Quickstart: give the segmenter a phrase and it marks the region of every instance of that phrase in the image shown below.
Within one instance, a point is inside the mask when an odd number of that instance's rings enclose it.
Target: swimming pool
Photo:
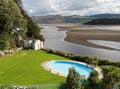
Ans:
[[[85,65],[86,64],[77,63],[79,62],[70,61],[56,60],[55,61],[51,61],[47,63],[48,68],[49,68],[54,71],[60,74],[68,75],[69,69],[69,68],[74,67],[77,72],[82,76],[89,77],[89,75],[92,70],[92,68]]]

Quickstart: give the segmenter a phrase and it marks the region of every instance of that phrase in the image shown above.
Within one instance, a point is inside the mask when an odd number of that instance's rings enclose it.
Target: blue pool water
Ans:
[[[67,75],[69,71],[69,68],[74,67],[77,72],[82,76],[84,75],[84,76],[88,77],[90,73],[92,70],[92,68],[82,64],[76,62],[70,61],[64,61],[58,60],[60,61],[52,61],[48,63],[48,67],[53,70],[60,73]]]

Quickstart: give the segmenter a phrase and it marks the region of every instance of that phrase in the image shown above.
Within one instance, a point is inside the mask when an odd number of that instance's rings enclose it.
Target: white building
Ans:
[[[37,50],[44,48],[43,45],[43,41],[32,39],[26,39],[28,40],[24,40],[24,48]]]
[[[34,50],[38,50],[43,48],[43,42],[39,40],[34,40],[33,44],[33,48]]]

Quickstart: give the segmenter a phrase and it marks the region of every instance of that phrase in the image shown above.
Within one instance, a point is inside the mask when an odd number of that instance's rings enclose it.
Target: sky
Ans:
[[[100,14],[109,13],[116,14],[120,14],[120,0],[23,0],[23,4],[24,8],[30,16],[36,16],[49,15],[58,14],[66,16],[67,15],[87,15]]]

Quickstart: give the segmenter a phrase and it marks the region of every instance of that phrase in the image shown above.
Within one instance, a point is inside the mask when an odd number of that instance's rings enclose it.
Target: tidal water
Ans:
[[[75,54],[78,55],[83,55],[81,56],[89,55],[91,56],[100,58],[104,60],[105,59],[110,60],[116,62],[120,61],[120,51],[118,50],[109,50],[97,48],[89,47],[85,46],[72,43],[65,41],[64,40],[66,36],[66,31],[58,31],[58,27],[57,29],[56,26],[40,26],[44,29],[41,30],[41,32],[43,35],[45,39],[44,46],[46,48],[48,48],[62,51]],[[105,45],[107,43],[106,47],[107,45],[109,48],[109,43],[111,47],[113,44],[113,48],[120,49],[119,43],[116,43],[112,42],[114,43],[106,42],[106,43],[102,41],[101,40],[101,44],[99,40],[99,44],[94,40],[90,40],[90,42],[100,45]],[[119,30],[120,27],[111,27],[116,29],[113,30]],[[108,31],[109,27],[108,27],[106,28],[104,29],[107,29]],[[88,27],[83,27],[86,28],[91,28],[87,26]],[[104,28],[103,27],[104,26],[100,27],[100,28]],[[117,47],[115,46],[116,44],[117,46]],[[97,27],[96,25],[95,28]]]
[[[88,42],[99,45],[103,46],[107,46],[108,47],[113,48],[120,51],[120,42],[109,41],[99,40],[88,40]]]

